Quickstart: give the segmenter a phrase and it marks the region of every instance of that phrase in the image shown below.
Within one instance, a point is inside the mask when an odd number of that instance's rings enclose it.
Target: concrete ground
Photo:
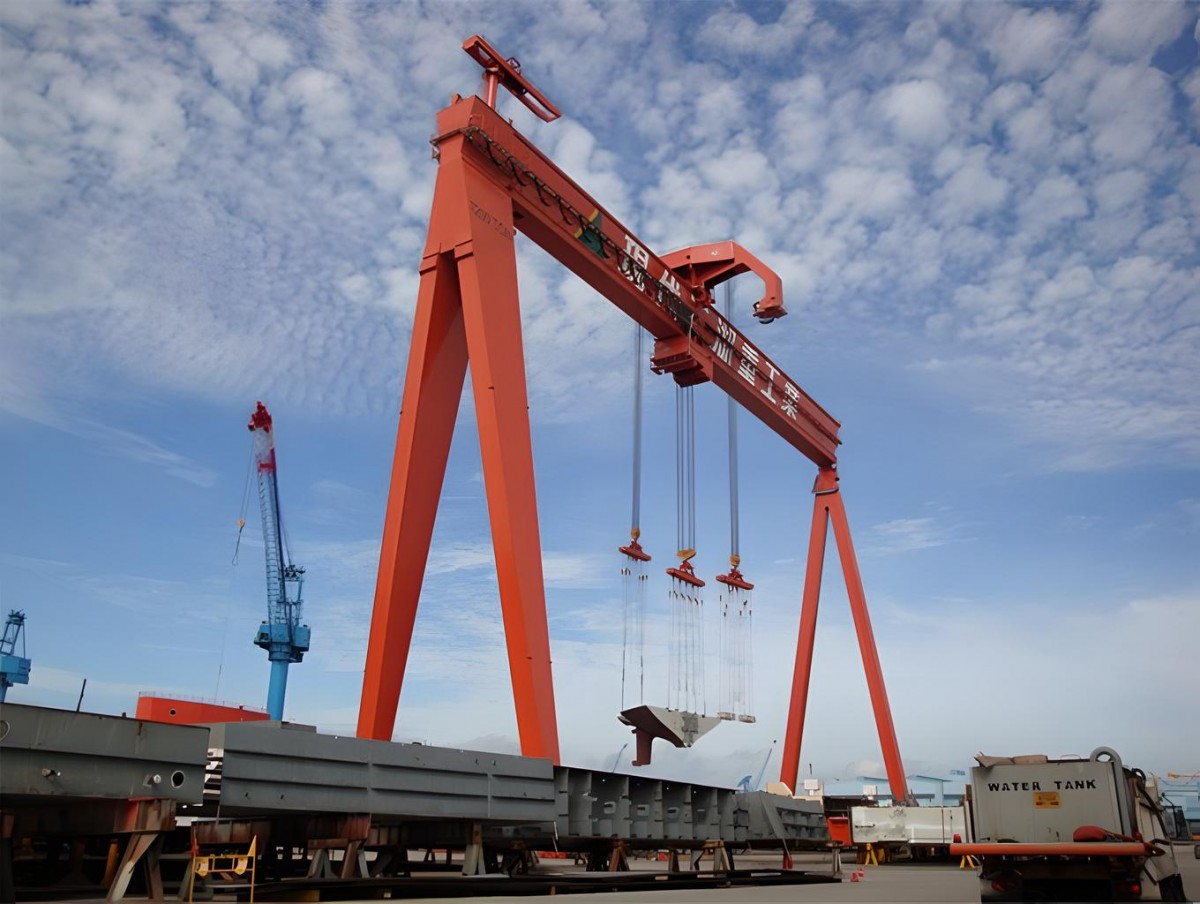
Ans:
[[[723,904],[727,902],[828,902],[832,904],[865,902],[978,902],[978,884],[975,869],[958,869],[956,863],[894,864],[860,868],[849,862],[844,862],[844,882],[833,884],[747,886],[707,889],[666,889],[662,890],[573,894],[565,898],[570,904],[642,902],[694,902],[698,904]],[[1176,845],[1174,850],[1190,901],[1200,901],[1200,860],[1194,856],[1192,843]],[[515,897],[501,895],[442,898],[411,898],[398,894],[395,898],[412,902],[451,901],[466,904],[496,904],[503,901],[537,901],[539,896]],[[777,868],[779,857],[767,855],[742,855],[737,858],[738,869]],[[795,869],[825,873],[829,866],[828,856],[802,855],[795,859]],[[634,860],[631,868],[640,871],[661,872],[665,864],[650,861]],[[540,872],[574,871],[571,867],[543,866]],[[851,874],[857,869],[863,869],[862,881],[850,882]],[[378,898],[342,904],[365,904]],[[85,904],[79,898],[68,904]],[[232,900],[218,895],[217,900]]]
[[[699,904],[731,902],[862,902],[979,902],[979,883],[975,869],[958,869],[956,863],[891,864],[869,867],[857,867],[851,862],[843,862],[844,881],[839,884],[789,885],[698,890],[693,889],[641,891],[621,893],[618,902],[695,902]],[[1190,901],[1200,901],[1200,860],[1194,857],[1192,844],[1179,844],[1174,850]],[[615,903],[613,892],[571,894],[565,899],[572,904],[595,902]],[[796,857],[795,868],[815,872],[828,870],[828,857]],[[743,856],[736,859],[738,868],[752,868],[757,865],[777,867],[778,857],[751,858]],[[504,900],[533,900],[537,898],[507,899],[500,897],[469,897],[453,899],[464,904],[492,904]],[[634,869],[661,868],[661,864],[634,862]],[[862,881],[850,882],[851,875],[855,869],[863,869]],[[405,899],[411,901],[427,901],[448,899]]]

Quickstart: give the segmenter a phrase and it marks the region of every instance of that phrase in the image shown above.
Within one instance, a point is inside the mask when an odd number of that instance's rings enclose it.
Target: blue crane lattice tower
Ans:
[[[0,642],[0,703],[5,700],[7,689],[16,684],[28,684],[32,662],[25,654],[23,631],[25,616],[24,611],[12,610],[8,615]],[[18,640],[21,646],[21,656],[16,654]]]
[[[310,643],[310,628],[302,623],[302,588],[304,569],[291,563],[286,548],[279,505],[274,442],[271,416],[263,403],[259,402],[247,426],[254,436],[254,455],[262,517],[267,579],[268,618],[260,625],[254,643],[268,652],[271,669],[267,706],[271,720],[282,720],[289,664],[300,662]],[[289,585],[294,586],[294,593],[289,594]]]

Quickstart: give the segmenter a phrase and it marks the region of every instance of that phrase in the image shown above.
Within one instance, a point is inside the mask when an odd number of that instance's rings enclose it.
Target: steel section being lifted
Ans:
[[[713,287],[741,272],[755,272],[767,289],[754,314],[765,323],[784,315],[780,279],[767,266],[733,242],[702,245],[658,257],[489,105],[502,85],[545,120],[559,113],[509,61],[476,35],[463,48],[484,66],[484,99],[457,97],[439,113],[434,148],[439,167],[424,255],[384,530],[358,725],[360,738],[391,738],[455,420],[468,365],[471,373],[508,654],[522,753],[559,761],[559,754],[518,298],[514,236],[521,231],[648,331],[656,341],[651,367],[686,386],[710,380],[813,462],[832,489],[817,490],[816,512],[832,511],[821,494],[835,493],[839,424],[713,306]],[[851,594],[865,664],[890,783],[905,798],[907,790],[860,584]],[[782,774],[796,771],[803,718],[811,651],[802,626]],[[840,499],[833,522],[848,584],[858,582]],[[814,618],[820,573],[811,554],[802,625]]]

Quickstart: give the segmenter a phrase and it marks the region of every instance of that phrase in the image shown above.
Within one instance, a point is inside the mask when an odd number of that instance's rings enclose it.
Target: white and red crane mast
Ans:
[[[253,464],[257,480],[266,564],[268,607],[267,619],[262,622],[253,642],[268,652],[271,667],[267,706],[271,720],[282,720],[289,664],[301,662],[310,645],[310,628],[302,623],[302,591],[304,568],[293,564],[288,553],[280,509],[272,416],[261,400],[249,419],[248,428],[253,437]]]

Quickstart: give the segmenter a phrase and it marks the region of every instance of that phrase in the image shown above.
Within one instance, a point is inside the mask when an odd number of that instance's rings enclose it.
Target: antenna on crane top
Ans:
[[[561,112],[522,74],[520,62],[515,57],[503,58],[481,35],[474,35],[464,41],[463,50],[484,68],[483,85],[484,101],[495,110],[499,86],[503,86],[531,111],[546,123],[560,118]]]

